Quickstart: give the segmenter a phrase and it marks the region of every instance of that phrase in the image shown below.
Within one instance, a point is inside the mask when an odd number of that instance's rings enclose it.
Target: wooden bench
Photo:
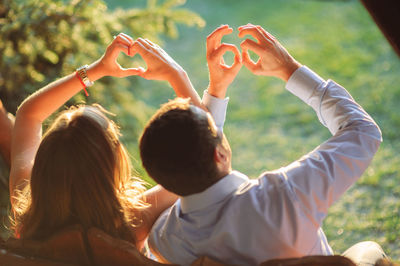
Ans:
[[[142,265],[155,266],[166,265],[152,260],[146,257],[138,251],[134,245],[124,240],[113,238],[99,229],[93,228],[86,231],[81,226],[77,225],[65,229],[43,241],[10,239],[5,242],[0,243],[0,265],[8,265],[17,266],[21,265],[32,266],[61,266],[84,265],[109,266]],[[264,266],[274,266],[279,265],[286,266],[299,265],[303,266],[326,265],[343,265],[354,266],[355,264],[345,257],[339,256],[309,256],[301,258],[269,260],[259,265]],[[207,257],[201,257],[191,264],[194,266],[229,266],[226,264],[220,263]]]

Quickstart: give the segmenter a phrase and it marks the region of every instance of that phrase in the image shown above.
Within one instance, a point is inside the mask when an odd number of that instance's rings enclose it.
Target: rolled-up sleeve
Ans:
[[[209,94],[207,90],[204,91],[202,102],[204,102],[203,103],[211,114],[213,118],[218,129],[218,130],[222,131],[226,117],[227,108],[229,100],[229,98],[220,99]]]

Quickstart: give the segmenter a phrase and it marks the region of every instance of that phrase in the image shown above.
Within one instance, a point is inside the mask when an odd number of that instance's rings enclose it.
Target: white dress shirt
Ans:
[[[197,258],[205,255],[222,262],[237,265],[256,265],[271,258],[296,257],[307,255],[333,255],[332,250],[321,227],[323,220],[326,216],[329,208],[362,174],[369,165],[381,142],[381,132],[371,117],[358,105],[344,88],[332,81],[326,81],[303,65],[292,75],[286,85],[287,90],[294,94],[314,109],[321,123],[329,129],[333,136],[310,153],[287,166],[277,170],[264,173],[257,179],[251,180],[245,175],[234,171],[206,190],[200,193],[180,198],[174,205],[163,213],[152,228],[148,241],[153,253],[170,262],[182,265],[189,265]],[[219,125],[223,125],[220,120],[226,116],[218,113]],[[223,106],[227,102],[220,102],[219,111],[224,110]]]

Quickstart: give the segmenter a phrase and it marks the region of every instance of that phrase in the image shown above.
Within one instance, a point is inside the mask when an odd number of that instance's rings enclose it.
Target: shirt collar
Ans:
[[[202,192],[183,197],[181,197],[181,209],[183,213],[187,213],[205,208],[206,207],[219,202],[223,200],[227,196],[237,190],[243,184],[249,182],[249,178],[246,176],[236,171],[232,171],[231,173],[226,176],[222,178],[216,183]]]

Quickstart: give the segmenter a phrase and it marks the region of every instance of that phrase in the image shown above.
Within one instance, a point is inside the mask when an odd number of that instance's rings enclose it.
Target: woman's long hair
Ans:
[[[85,228],[96,227],[104,231],[112,236],[128,240],[135,240],[130,230],[132,226],[140,222],[140,218],[133,215],[137,210],[147,208],[146,204],[140,199],[144,190],[143,182],[138,179],[131,179],[131,166],[129,157],[124,147],[119,140],[119,132],[117,126],[105,116],[104,109],[97,105],[76,107],[63,112],[55,121],[43,137],[36,155],[31,175],[31,180],[24,190],[19,193],[14,209],[13,228],[20,238],[27,239],[44,239],[61,229],[70,225],[79,224]]]

